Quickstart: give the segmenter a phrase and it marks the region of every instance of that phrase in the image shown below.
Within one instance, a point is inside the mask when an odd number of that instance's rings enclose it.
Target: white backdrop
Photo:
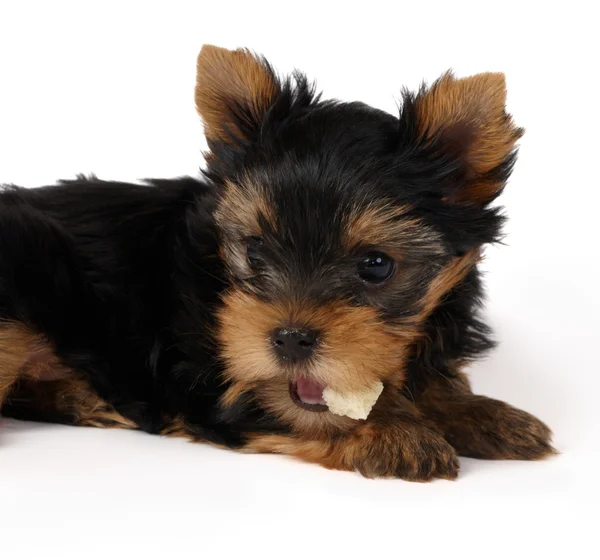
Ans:
[[[439,481],[426,485],[395,481],[371,481],[278,457],[248,456],[137,433],[30,424],[5,419],[0,429],[0,555],[4,558],[91,559],[176,557],[349,558],[401,558],[410,554],[425,558],[542,558],[566,553],[575,558],[594,558],[593,532],[599,526],[599,390],[600,298],[598,290],[599,147],[597,25],[591,2],[339,2],[247,2],[78,2],[0,2],[0,181],[34,187],[83,172],[121,180],[196,174],[205,140],[192,103],[196,55],[203,42],[231,48],[246,46],[264,54],[281,72],[299,68],[315,78],[327,97],[363,101],[394,113],[401,86],[417,87],[422,78],[430,81],[450,67],[459,77],[486,70],[506,72],[509,94],[508,109],[527,131],[512,180],[501,200],[510,216],[505,246],[489,248],[485,265],[489,292],[487,315],[502,345],[491,356],[471,369],[475,389],[535,413],[553,428],[560,456],[542,463],[464,461],[458,482]]]

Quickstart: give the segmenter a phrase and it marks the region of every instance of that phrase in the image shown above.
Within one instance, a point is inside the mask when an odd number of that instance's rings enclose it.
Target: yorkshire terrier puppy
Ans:
[[[198,58],[196,101],[209,144],[203,179],[150,180],[145,186],[83,178],[33,190],[5,185],[0,193],[0,401],[7,416],[92,426],[123,427],[203,441],[247,452],[284,453],[334,469],[355,470],[369,477],[396,477],[421,481],[458,476],[458,455],[490,459],[540,459],[552,453],[549,429],[535,417],[499,401],[472,394],[463,368],[492,347],[489,330],[478,315],[483,294],[478,267],[483,246],[499,240],[503,217],[494,203],[511,173],[521,132],[506,113],[504,75],[487,73],[459,80],[449,73],[415,93],[404,92],[399,117],[361,104],[321,100],[303,74],[280,79],[265,60],[247,51],[204,46]],[[365,421],[331,413],[322,395],[326,387],[344,394],[360,391],[378,381],[384,390]]]

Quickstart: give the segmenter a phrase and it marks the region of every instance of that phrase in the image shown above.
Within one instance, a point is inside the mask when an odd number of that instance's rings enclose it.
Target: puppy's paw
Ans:
[[[470,404],[467,412],[462,419],[458,418],[452,430],[444,436],[453,444],[461,455],[485,459],[505,459],[538,460],[556,453],[550,443],[552,434],[548,426],[531,414],[500,401],[483,397],[476,397]]]
[[[384,477],[394,477],[412,481],[427,482],[435,478],[456,479],[459,469],[459,461],[455,450],[439,435],[426,427],[408,425],[410,426],[380,428],[376,426],[366,426],[358,432],[357,448],[354,454],[353,467],[364,476],[369,478]]]

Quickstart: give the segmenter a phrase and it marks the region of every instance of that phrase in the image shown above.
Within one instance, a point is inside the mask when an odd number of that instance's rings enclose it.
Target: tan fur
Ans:
[[[308,438],[335,437],[342,433],[346,433],[352,430],[356,425],[357,421],[328,412],[316,412],[304,410],[293,403],[289,394],[288,381],[285,377],[260,384],[255,390],[257,396],[262,405],[274,415],[287,425],[291,427],[295,433],[300,434]]]
[[[217,336],[226,367],[226,377],[233,383],[221,400],[226,405],[231,405],[246,391],[254,390],[264,406],[298,433],[312,436],[349,430],[355,425],[355,421],[326,412],[316,413],[291,405],[287,382],[296,374],[312,377],[315,381],[341,392],[359,392],[379,380],[386,386],[398,388],[403,386],[405,364],[410,345],[418,341],[421,335],[421,326],[446,293],[459,283],[479,260],[479,250],[474,250],[448,264],[432,282],[421,303],[419,314],[403,324],[389,325],[380,319],[374,309],[366,307],[355,307],[338,302],[317,308],[304,301],[265,303],[244,292],[231,290],[223,298],[223,305],[218,314],[219,327]],[[269,340],[272,331],[283,325],[297,325],[306,326],[321,332],[319,344],[312,362],[297,371],[292,367],[283,370],[272,350]]]
[[[231,141],[230,135],[241,137],[242,133],[236,125],[230,110],[234,104],[248,110],[254,117],[258,117],[267,110],[278,91],[278,85],[273,75],[261,60],[245,48],[232,51],[210,45],[204,45],[197,59],[197,81],[195,98],[197,110],[204,122],[206,136],[211,140],[221,139],[227,142]]]
[[[227,407],[231,406],[246,392],[251,390],[255,388],[255,385],[251,383],[238,380],[229,387],[223,394],[220,399],[221,404]]]
[[[456,257],[447,265],[442,269],[438,275],[434,278],[421,302],[421,311],[416,319],[421,322],[425,320],[435,309],[446,294],[463,280],[468,273],[481,259],[481,252],[479,248],[475,248],[460,257]]]
[[[440,137],[449,145],[464,155],[472,180],[456,199],[462,201],[484,201],[490,198],[500,186],[497,182],[479,178],[503,162],[514,148],[523,131],[515,126],[510,116],[505,113],[506,92],[505,79],[503,73],[484,73],[458,80],[449,72],[444,75],[427,91],[417,97],[416,104],[420,133],[425,137]]]
[[[109,404],[98,396],[85,379],[73,373],[70,378],[51,381],[39,381],[25,377],[17,382],[6,399],[23,409],[29,409],[37,415],[60,416],[68,418],[69,423],[81,426],[108,428],[138,429],[138,425],[120,414]]]
[[[161,435],[169,437],[178,437],[186,439],[194,443],[201,443],[206,441],[199,433],[192,430],[189,427],[181,416],[178,416],[166,423],[164,428],[160,432]],[[220,449],[229,450],[231,449],[225,445],[213,442],[210,442],[211,445]]]
[[[49,380],[61,378],[68,375],[68,371],[55,356],[53,349],[48,341],[28,327],[20,323],[14,322],[0,322],[0,406],[12,387],[20,378],[27,377],[37,380]]]
[[[272,379],[280,375],[281,367],[270,348],[269,337],[274,329],[287,325],[305,325],[321,332],[316,358],[311,368],[313,378],[338,390],[357,391],[384,377],[386,370],[394,370],[403,363],[405,356],[397,347],[399,333],[395,332],[378,317],[375,310],[365,307],[353,307],[342,302],[318,307],[303,302],[265,303],[241,291],[232,290],[224,296],[224,305],[218,312],[220,326],[218,336],[222,349],[222,355],[227,362],[237,364],[229,374],[247,383],[258,382]],[[353,367],[364,358],[366,352],[372,359],[360,368]]]
[[[361,246],[373,246],[385,251],[397,261],[401,261],[403,257],[402,250],[404,244],[408,243],[413,244],[417,243],[423,247],[434,248],[441,247],[438,234],[415,218],[407,218],[408,208],[396,205],[393,201],[382,200],[365,208],[357,207],[348,214],[343,230],[343,246],[349,251]]]
[[[394,383],[401,383],[397,376],[403,371],[406,357],[406,336],[410,337],[410,330],[396,330],[383,322],[372,308],[350,306],[342,302],[318,307],[302,302],[273,303],[268,304],[240,291],[232,290],[224,296],[224,304],[219,313],[219,327],[218,336],[223,358],[227,365],[227,376],[238,388],[230,389],[225,398],[230,403],[244,390],[255,388],[269,410],[302,432],[323,429],[329,424],[347,427],[350,420],[327,413],[314,413],[289,405],[288,380],[270,347],[269,338],[272,331],[284,325],[306,325],[321,332],[319,343],[313,363],[297,372],[289,368],[290,377],[297,373],[310,376],[319,382],[342,392],[360,391],[375,381],[386,381],[394,375]]]
[[[458,459],[455,451],[420,413],[412,403],[404,398],[400,392],[388,387],[377,402],[368,420],[364,422],[355,423],[352,430],[345,431],[289,435],[270,435],[258,434],[252,435],[243,451],[285,454],[332,469],[356,471],[368,477],[397,477],[418,481],[426,481],[435,478],[456,479],[459,467]]]
[[[37,412],[65,414],[71,415],[79,425],[102,427],[114,427],[137,428],[135,424],[118,413],[92,390],[84,379],[64,366],[57,357],[51,344],[40,335],[25,325],[14,322],[0,323],[0,407],[5,400],[18,400],[24,405]]]
[[[246,229],[248,234],[261,235],[261,222],[266,223],[273,231],[277,231],[277,224],[276,217],[266,190],[258,178],[247,176],[237,184],[227,181],[224,187],[223,194],[216,212],[215,219],[222,225],[234,222],[241,224]]]
[[[164,428],[161,429],[160,434],[165,436],[176,437],[182,437],[187,439],[191,439],[190,433],[182,417],[178,416],[167,423]]]
[[[31,335],[22,325],[16,324],[5,324],[0,323],[0,405],[14,383],[19,377],[24,366],[29,357],[30,352],[29,348],[32,343]]]
[[[457,477],[459,466],[457,457],[452,447],[434,432],[425,427],[412,423],[399,421],[397,424],[385,426],[368,422],[359,426],[355,431],[344,436],[332,437],[328,439],[311,439],[301,436],[269,435],[255,435],[244,450],[248,452],[275,453],[289,455],[308,462],[316,463],[329,469],[356,471],[367,477],[399,477],[416,481],[428,481],[435,477],[453,479]]]
[[[249,236],[262,236],[261,224],[265,224],[273,231],[277,231],[276,219],[272,207],[265,191],[257,181],[247,177],[238,184],[227,182],[224,187],[223,195],[215,212],[215,219],[223,238],[220,249],[222,257],[235,276],[245,276],[251,274],[247,263],[245,238]]]
[[[59,383],[60,390],[56,392],[55,402],[58,409],[72,410],[78,419],[76,424],[84,426],[137,429],[138,425],[130,419],[126,418],[116,411],[113,406],[102,399],[94,392],[86,381],[80,378],[76,378]]]

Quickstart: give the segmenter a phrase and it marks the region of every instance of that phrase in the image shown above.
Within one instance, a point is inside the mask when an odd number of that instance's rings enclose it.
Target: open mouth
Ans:
[[[304,377],[297,377],[295,380],[289,383],[289,391],[292,401],[303,409],[315,412],[323,412],[329,410],[323,398],[323,392],[325,386]]]

